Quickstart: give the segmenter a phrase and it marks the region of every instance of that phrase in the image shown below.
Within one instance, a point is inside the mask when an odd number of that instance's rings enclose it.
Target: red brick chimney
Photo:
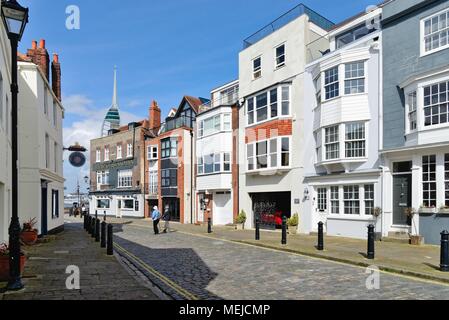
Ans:
[[[48,81],[49,81],[49,72],[50,60],[48,52],[45,47],[45,40],[42,39],[40,42],[39,47],[37,47],[37,42],[35,41],[32,42],[32,48],[27,50],[27,56],[31,58],[32,62],[40,67],[41,70],[45,75]]]
[[[159,129],[161,125],[161,111],[156,101],[153,100],[149,109],[149,129],[151,130],[155,129]]]
[[[62,101],[61,92],[61,68],[58,54],[53,54],[53,59],[51,67],[52,77],[52,88],[54,93],[59,100],[60,101]]]

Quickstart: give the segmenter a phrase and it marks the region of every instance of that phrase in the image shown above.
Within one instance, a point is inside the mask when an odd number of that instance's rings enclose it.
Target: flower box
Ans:
[[[436,208],[420,208],[419,211],[419,213],[428,214],[432,214],[436,213]]]
[[[449,208],[445,208],[443,209],[439,209],[438,213],[440,214],[449,215]]]

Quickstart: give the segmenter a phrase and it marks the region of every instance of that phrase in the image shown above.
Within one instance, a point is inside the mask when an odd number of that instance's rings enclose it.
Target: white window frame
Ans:
[[[286,64],[286,47],[285,43],[283,43],[275,47],[274,51],[275,61],[274,60],[275,68],[278,69],[279,69],[285,66]],[[282,48],[283,46],[284,50],[283,54],[278,55],[278,54],[277,50],[281,48]],[[283,58],[283,62],[279,62],[279,58],[280,59]]]
[[[253,80],[256,80],[261,78],[262,76],[262,56],[259,56],[252,59],[252,74]],[[257,66],[256,68],[255,63],[258,59],[260,62],[260,64],[258,68]]]
[[[445,80],[435,81],[430,84],[424,85],[422,90],[423,96],[422,95],[423,115],[423,128],[434,128],[440,126],[447,126],[449,123],[449,80],[447,79]],[[446,97],[446,101],[441,101],[441,96],[443,91],[441,91],[441,85],[445,84],[446,89],[445,89],[444,93]],[[433,124],[433,116],[438,116],[438,123]],[[434,115],[432,111],[434,107],[438,107],[438,113]],[[445,115],[447,121],[443,122],[441,120],[441,115]],[[438,88],[438,93],[434,93],[433,89],[436,85]],[[429,88],[430,92],[429,91],[430,96],[425,94],[426,88]],[[426,109],[430,109],[430,116],[426,116]],[[426,118],[430,118],[430,124],[426,126]],[[433,102],[433,96],[437,96],[438,102]],[[429,99],[429,105],[426,105],[426,100],[427,96]],[[441,113],[442,107],[443,109],[445,104],[446,111]]]
[[[421,57],[435,53],[445,49],[449,48],[449,9],[446,8],[434,14],[424,18],[420,22],[420,29]],[[442,34],[446,33],[446,44],[430,50],[426,51],[426,38],[430,37],[430,43],[432,47],[432,41],[433,41],[432,37],[438,35],[438,41],[440,42]],[[438,30],[433,32],[432,32],[428,35],[425,34],[426,28],[426,22],[430,20],[430,28],[432,28],[432,19],[436,18],[438,19]],[[441,29],[440,20],[441,15],[446,14],[446,25]]]
[[[406,94],[407,100],[407,113],[406,111],[407,117],[406,121],[407,125],[407,132],[413,132],[417,131],[418,127],[418,101],[417,90],[412,90]]]
[[[148,160],[152,161],[157,160],[158,160],[158,146],[154,145],[150,145],[149,147],[148,145],[147,154]]]
[[[330,190],[330,214],[338,215],[341,213],[340,196],[340,187],[338,186],[332,186],[328,189]],[[336,193],[335,191],[336,189]]]
[[[250,143],[246,145],[246,168],[247,172],[255,172],[276,170],[291,169],[291,164],[292,150],[291,146],[292,136],[280,136],[274,138],[262,140]],[[257,143],[267,143],[267,153],[263,154],[257,155]],[[258,158],[262,158],[266,156],[267,158],[267,168],[258,168]],[[282,143],[283,139],[288,139],[289,147],[289,152],[282,152]],[[288,153],[288,166],[282,166],[282,153]],[[272,146],[271,141],[276,140],[276,151],[272,153],[271,146]],[[271,156],[276,155],[276,166],[273,166]],[[250,169],[250,165],[251,161],[253,165],[253,169]],[[250,156],[248,150],[251,150],[253,155]]]
[[[430,155],[426,155],[422,156],[422,194],[423,204],[428,206],[432,206],[437,207],[438,196],[437,167],[438,165],[437,156],[435,153]],[[424,167],[424,163],[425,158],[429,158],[429,170],[425,171]],[[435,165],[435,171],[430,170],[430,165]],[[433,156],[435,160],[434,162],[430,161]],[[435,197],[430,196],[434,191]],[[428,189],[425,188],[426,185],[428,185]],[[434,185],[434,189],[430,188]],[[431,177],[434,176],[434,179]]]
[[[324,137],[323,141],[324,145],[323,151],[324,149],[324,159],[327,161],[335,160],[340,159],[341,155],[340,138],[340,127],[341,126],[337,125],[336,126],[332,126],[324,128]],[[337,146],[336,150],[329,150],[327,149],[333,146]],[[335,153],[338,155],[335,157],[329,157],[329,155]],[[329,130],[333,129],[336,131],[328,134],[328,130]],[[331,142],[330,137],[337,136],[336,141],[334,138]]]
[[[224,114],[223,115],[223,131],[231,131],[232,129],[232,114],[230,113],[226,113]]]
[[[149,173],[149,193],[152,194],[158,194],[158,187],[159,183],[158,176],[158,170],[150,170]]]
[[[132,157],[133,155],[133,147],[132,143],[127,143],[127,158]]]
[[[291,108],[292,84],[281,84],[276,86],[269,88],[257,94],[247,98],[246,105],[246,127],[257,125],[273,120],[287,118],[291,117],[292,112]],[[265,108],[257,108],[257,97],[262,95],[266,95],[267,103],[266,107],[267,109],[267,118],[262,120],[258,121],[258,111]],[[272,97],[271,93],[276,89],[276,101],[274,102],[272,101]],[[275,116],[272,115],[272,107],[276,105],[277,112]],[[284,113],[284,105],[288,104],[288,113]],[[288,89],[288,96],[286,99],[284,93],[284,89]],[[250,100],[253,106],[253,111],[249,111]],[[252,123],[250,120],[250,114],[252,114]]]
[[[341,96],[340,79],[340,66],[338,65],[330,68],[329,68],[323,72],[324,88],[324,100],[326,101],[331,100],[337,98]],[[326,73],[330,72],[331,70],[335,70],[336,68],[336,75],[337,79],[331,82],[327,83],[326,82],[329,77],[326,76]],[[334,90],[329,90],[329,96],[331,92],[337,92],[337,94],[328,97],[328,88],[333,86],[336,85],[338,89]]]
[[[117,187],[120,188],[131,188],[133,185],[132,176],[133,176],[131,168],[126,170],[119,170],[118,172]]]
[[[96,163],[100,163],[101,161],[101,149],[97,148],[96,151]]]
[[[367,154],[367,150],[366,127],[366,123],[364,122],[354,122],[350,123],[346,123],[345,126],[345,134],[344,139],[345,139],[344,143],[345,147],[345,159],[349,159],[366,158]],[[358,136],[356,137],[348,138],[348,129],[352,126],[359,126],[363,128],[363,138]],[[348,151],[349,153],[351,149],[353,153],[359,151],[359,150],[363,150],[363,155],[349,156],[348,155]],[[353,145],[358,143],[363,144],[363,149],[361,148],[351,148],[353,149],[348,148],[348,144],[349,144]]]
[[[110,160],[110,154],[109,147],[105,147],[104,150],[104,160],[105,162]]]
[[[116,147],[116,159],[122,159],[123,156],[122,151],[122,144],[118,144]]]
[[[362,205],[361,192],[362,190],[359,185],[347,185],[343,186],[343,212],[345,216],[361,216],[362,210],[362,208],[361,203]],[[347,209],[352,210],[350,211],[354,210],[354,213],[347,213]],[[358,202],[358,206],[352,206]],[[352,197],[346,198],[347,195]],[[351,205],[346,206],[349,202]],[[347,187],[348,191],[346,192],[345,188],[346,189]],[[358,208],[358,212],[357,214],[357,210]]]
[[[323,187],[321,187],[317,189],[317,210],[320,212],[327,212],[328,208],[328,192],[327,188]]]
[[[353,95],[362,94],[366,93],[366,66],[365,61],[361,60],[362,61],[355,61],[349,62],[344,64],[344,74],[345,72],[344,81],[344,95],[348,96],[349,95]],[[360,86],[359,82],[355,87],[351,85],[347,86],[348,83],[352,83],[355,81],[363,81],[363,91],[359,91]],[[355,66],[353,65],[357,65],[357,68],[355,70],[351,68],[348,71],[348,67]],[[357,92],[352,92],[353,88],[357,88]],[[361,69],[364,75],[360,75],[359,72]],[[357,74],[354,76],[353,74],[354,70]],[[349,94],[347,91],[348,87],[350,90]],[[363,69],[358,68],[361,65]],[[347,75],[349,71],[349,76]]]

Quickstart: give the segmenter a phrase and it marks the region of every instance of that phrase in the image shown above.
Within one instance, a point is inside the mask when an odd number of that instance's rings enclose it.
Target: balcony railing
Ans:
[[[237,86],[230,90],[224,94],[220,93],[220,97],[219,98],[212,101],[210,101],[204,104],[199,107],[199,113],[201,113],[220,106],[229,106],[233,105],[237,103],[239,98],[239,87]]]
[[[257,42],[278,30],[290,22],[294,20],[304,14],[308,15],[310,21],[317,25],[325,30],[330,30],[334,25],[334,23],[302,4],[300,4],[283,15],[244,40],[244,49],[248,48]]]
[[[161,134],[164,133],[168,132],[175,129],[182,128],[180,127],[194,128],[195,123],[195,119],[191,117],[183,116],[177,118],[171,119],[161,124]]]

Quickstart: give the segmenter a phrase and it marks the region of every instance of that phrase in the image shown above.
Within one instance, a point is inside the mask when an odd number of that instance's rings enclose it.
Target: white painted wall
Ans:
[[[64,111],[62,106],[57,100],[53,93],[50,85],[36,65],[31,63],[19,62],[19,166],[19,209],[21,222],[33,218],[38,218],[36,227],[41,233],[41,180],[49,181],[48,190],[48,208],[47,212],[48,232],[64,224],[64,189],[63,166],[63,136],[62,132]],[[59,217],[52,217],[52,190],[57,190],[59,194]],[[56,101],[57,122],[53,125],[53,101]],[[49,138],[49,144],[48,167],[46,159],[46,133]],[[44,94],[47,94],[48,108],[47,114],[44,113]],[[22,202],[20,199],[28,199]]]

